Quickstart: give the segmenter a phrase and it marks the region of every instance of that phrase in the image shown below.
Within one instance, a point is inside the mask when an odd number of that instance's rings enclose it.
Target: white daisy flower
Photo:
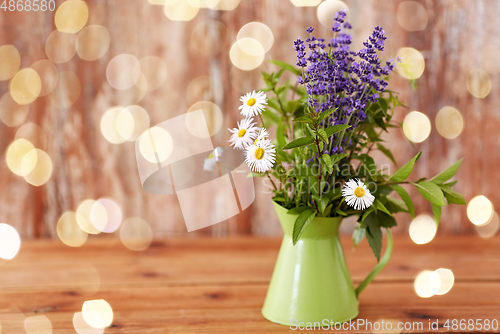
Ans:
[[[248,146],[246,149],[246,158],[245,160],[249,167],[252,171],[261,173],[265,172],[269,170],[273,167],[275,160],[276,152],[275,147],[269,139],[264,139],[260,141],[259,140],[258,144]]]
[[[239,122],[237,128],[229,129],[232,134],[229,140],[230,145],[235,147],[237,149],[243,150],[248,146],[254,143],[254,141],[257,137],[257,135],[259,130],[256,126],[255,127],[256,123],[252,123],[254,118],[246,118]]]
[[[264,140],[269,138],[269,132],[266,128],[262,127],[263,128],[260,128],[256,139],[255,140],[253,144],[256,145],[259,141]]]
[[[203,170],[208,171],[212,171],[213,169],[216,165],[219,157],[222,155],[223,151],[221,147],[217,147],[214,151],[212,151],[210,155],[204,161],[204,163]]]
[[[356,178],[357,179],[351,179],[345,183],[342,189],[342,194],[345,199],[347,204],[352,207],[356,210],[363,210],[369,207],[374,203],[375,197],[372,195],[367,187],[360,179]]]
[[[267,104],[267,98],[265,93],[261,91],[257,92],[254,91],[246,94],[239,99],[243,103],[239,108],[241,114],[248,118],[256,116],[261,114]]]

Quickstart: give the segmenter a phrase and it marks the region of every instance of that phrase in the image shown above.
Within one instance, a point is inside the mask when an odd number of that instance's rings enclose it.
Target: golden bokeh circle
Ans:
[[[146,110],[140,106],[134,105],[122,109],[118,115],[116,121],[116,128],[120,136],[124,139],[128,141],[134,141],[143,133],[150,127],[150,119],[148,114]]]
[[[94,204],[90,212],[90,218],[92,223],[95,228],[102,232],[107,233],[111,233],[117,230],[120,226],[122,222],[123,215],[121,207],[116,203],[116,201],[110,198],[100,198]]]
[[[403,131],[406,137],[411,141],[415,143],[419,143],[424,141],[430,135],[431,129],[431,124],[429,118],[424,114],[420,112],[416,111],[411,111],[405,118],[402,125]]]
[[[191,35],[190,44],[192,48],[203,55],[212,56],[221,52],[225,48],[229,41],[229,32],[225,25],[221,22],[217,20],[205,20],[196,24]]]
[[[16,140],[9,145],[6,152],[6,162],[9,169],[16,175],[23,176],[22,171],[22,162],[25,155],[31,151],[35,149],[34,145],[29,141],[23,138]]]
[[[208,131],[210,136],[214,136],[221,129],[223,122],[223,115],[221,110],[215,103],[208,101],[199,101],[194,104],[189,108],[188,113],[186,117],[186,125],[189,132],[195,137],[204,138],[203,131],[200,130],[208,126]],[[200,119],[193,114],[189,113],[197,110],[203,110],[204,120]]]
[[[417,244],[425,244],[430,242],[434,237],[437,231],[437,227],[435,221],[431,216],[424,214],[415,217],[411,223],[409,229],[409,234],[412,241]]]
[[[398,6],[396,16],[398,22],[400,26],[404,29],[408,31],[420,31],[425,29],[427,25],[428,21],[428,16],[427,11],[424,6],[419,3],[415,1],[402,1]]]
[[[49,100],[55,107],[62,108],[67,108],[73,105],[78,99],[80,95],[81,90],[81,86],[80,81],[76,75],[76,74],[70,71],[64,71],[60,73],[58,82],[54,91],[49,94]]]
[[[19,104],[14,100],[9,92],[6,92],[0,99],[0,120],[6,125],[10,127],[14,127],[19,125],[23,123],[26,119],[29,113],[29,106]]]
[[[400,57],[403,61],[396,63],[396,69],[399,74],[404,78],[412,80],[420,78],[423,73],[425,69],[425,60],[422,54],[417,50],[413,48],[408,47],[404,47],[399,49],[397,53],[397,57]]]
[[[21,126],[17,131],[15,135],[15,140],[23,138],[27,140],[33,144],[34,148],[45,150],[47,145],[47,137],[44,130],[39,126],[34,123],[30,122]]]
[[[82,315],[84,319],[91,327],[98,328],[104,328],[110,326],[113,320],[113,311],[111,307],[107,301],[101,299],[97,300],[85,301],[82,307]]]
[[[447,139],[453,139],[459,136],[462,131],[464,127],[464,122],[463,118],[461,114],[458,110],[450,106],[446,106],[440,109],[436,117],[435,123],[437,131],[440,135]]]
[[[151,243],[153,238],[153,232],[149,224],[144,220],[135,216],[124,221],[120,229],[120,238],[124,246],[132,250],[137,251],[141,251],[147,249]]]
[[[119,132],[117,128],[117,120],[119,115],[123,111],[124,107],[120,106],[116,106],[107,110],[102,117],[100,125],[101,131],[106,140],[113,144],[119,144],[124,143],[127,139],[122,137]]]
[[[430,282],[431,276],[434,272],[429,270],[424,270],[419,273],[415,279],[414,284],[414,289],[417,295],[422,298],[429,298],[433,296],[434,296],[434,294],[431,289],[429,284]]]
[[[297,7],[314,7],[320,4],[322,0],[290,0],[293,5]]]
[[[193,1],[181,0],[166,0],[164,7],[164,13],[166,17],[173,21],[189,21],[193,19],[197,15],[199,11],[199,6],[192,6]]]
[[[471,199],[467,205],[467,216],[471,222],[475,225],[479,226],[488,224],[493,218],[495,213],[494,209],[493,204],[486,196],[482,195],[478,195]]]
[[[240,4],[241,0],[221,0],[217,3],[218,4],[211,9],[226,11],[231,11],[233,10]]]
[[[144,158],[150,162],[155,163],[164,161],[172,154],[174,142],[172,137],[168,131],[160,127],[156,126],[149,129],[140,136],[139,143],[139,150]]]
[[[482,225],[475,225],[476,232],[477,232],[480,237],[485,239],[494,237],[498,232],[500,228],[500,219],[499,215],[495,212],[492,219],[487,223]]]
[[[230,59],[233,65],[238,68],[242,70],[249,71],[253,70],[257,68],[263,63],[265,56],[265,51],[263,46],[256,40],[252,38],[243,38],[236,41],[232,46],[230,50]]]
[[[150,91],[157,89],[166,81],[167,77],[167,67],[164,61],[160,58],[153,56],[147,56],[140,59],[138,64],[139,70],[142,74],[146,80],[147,84],[146,89]]]
[[[469,72],[466,82],[467,89],[474,97],[479,98],[484,98],[490,93],[492,86],[491,80],[488,74],[484,71],[480,69],[474,69]]]
[[[0,46],[0,81],[7,80],[16,74],[20,67],[21,61],[20,55],[18,51],[14,45],[6,45]]]
[[[65,33],[55,30],[49,36],[46,41],[45,46],[45,51],[48,58],[50,60],[54,63],[59,64],[64,63],[72,59],[76,53],[76,48],[75,44],[76,40],[76,34]]]
[[[272,47],[274,43],[274,36],[270,28],[266,25],[260,22],[250,22],[242,27],[239,31],[237,35],[237,39],[239,40],[243,38],[251,38],[258,41],[262,46],[265,52],[268,52]],[[240,46],[244,52],[251,55],[255,55],[249,50],[245,50],[245,46]]]
[[[34,186],[40,186],[46,183],[50,178],[53,169],[52,162],[50,158],[47,153],[42,150],[36,148],[26,153],[22,160],[21,167],[21,172],[25,180],[29,183]]]
[[[326,0],[320,4],[317,8],[317,15],[318,19],[323,26],[330,29],[334,25],[334,20],[333,20],[339,10],[346,10],[348,15],[349,11],[348,6],[343,2],[339,0]],[[348,21],[348,16],[347,19]]]
[[[8,260],[12,260],[18,253],[20,249],[21,245],[21,240],[19,234],[15,228],[8,224],[0,223],[0,259]]]
[[[56,27],[60,32],[67,33],[75,33],[79,31],[84,27],[87,22],[89,14],[88,8],[85,2],[80,0],[67,0],[60,5],[56,11],[54,20]]]
[[[39,315],[35,316],[27,317],[24,324],[25,328],[27,334],[52,334],[52,325],[50,320],[44,315]]]
[[[444,295],[450,291],[454,284],[454,276],[453,272],[449,269],[443,268],[439,268],[432,273],[429,278],[429,287],[433,294],[438,295]]]
[[[33,69],[37,72],[40,77],[42,85],[41,86],[41,90],[39,96],[45,96],[52,92],[55,88],[57,84],[59,75],[56,65],[49,60],[45,59],[44,60],[40,60],[34,63],[31,67]]]
[[[207,8],[214,9],[220,2],[220,0],[187,0],[191,6],[201,8]]]
[[[91,218],[91,211],[95,204],[98,202],[92,199],[88,199],[81,202],[77,209],[76,213],[78,214],[77,219],[77,223],[80,228],[84,231],[89,234],[98,234],[102,232],[96,229],[92,223]]]
[[[140,78],[141,74],[141,67],[139,61],[135,56],[128,54],[121,54],[114,57],[109,63],[106,70],[106,74],[109,84],[114,88],[120,90],[124,90],[128,89],[132,87],[137,83]]]
[[[76,41],[76,50],[80,58],[87,61],[93,61],[99,59],[104,56],[107,52],[109,48],[111,39],[108,29],[106,27],[99,25],[89,25],[79,32]]]
[[[33,102],[39,95],[41,91],[41,85],[42,85],[40,77],[36,71],[31,68],[25,68],[16,73],[10,82],[9,89],[12,97],[18,104],[23,105],[29,104]]]
[[[77,223],[77,219],[81,219],[77,213],[69,211],[64,213],[59,219],[56,228],[57,234],[60,240],[65,244],[71,247],[79,247],[83,245],[86,241],[88,237],[88,233],[84,231],[79,227]]]

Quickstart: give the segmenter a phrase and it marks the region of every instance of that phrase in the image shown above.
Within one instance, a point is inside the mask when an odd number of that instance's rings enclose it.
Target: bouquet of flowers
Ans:
[[[346,12],[340,11],[336,15],[332,29],[334,35],[329,41],[314,36],[312,26],[306,30],[309,35],[304,41],[299,37],[293,44],[297,57],[297,67],[277,60],[271,61],[281,69],[275,73],[262,73],[266,86],[262,91],[248,93],[241,98],[242,104],[239,108],[244,117],[231,132],[230,144],[236,149],[243,150],[248,164],[255,176],[269,177],[274,193],[273,200],[297,216],[293,230],[293,243],[295,244],[314,217],[358,216],[358,225],[353,234],[353,240],[356,246],[365,236],[379,261],[382,244],[382,228],[390,228],[397,225],[393,215],[398,212],[407,212],[414,218],[415,212],[411,197],[400,184],[409,184],[416,187],[419,193],[432,204],[436,224],[440,221],[441,207],[447,203],[465,204],[463,197],[451,188],[457,182],[448,182],[458,170],[461,160],[432,178],[406,181],[420,156],[421,152],[390,176],[386,169],[379,169],[370,153],[378,149],[396,164],[394,156],[385,145],[381,136],[391,128],[401,126],[392,120],[395,107],[403,106],[395,92],[387,89],[388,79],[398,60],[381,61],[377,53],[383,50],[386,37],[384,30],[377,26],[360,51],[350,51],[351,35],[345,32],[352,27],[345,20]],[[297,77],[296,82],[285,81],[281,79],[286,70]],[[268,130],[270,126],[276,126],[275,140],[270,139]],[[401,199],[388,195],[394,191]],[[257,117],[261,124],[257,125]]]

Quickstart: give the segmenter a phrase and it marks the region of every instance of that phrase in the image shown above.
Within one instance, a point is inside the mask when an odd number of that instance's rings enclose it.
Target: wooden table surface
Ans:
[[[116,241],[91,241],[80,248],[70,248],[55,240],[23,241],[19,254],[13,260],[0,262],[0,315],[1,333],[24,333],[23,317],[44,315],[50,319],[54,333],[76,333],[72,320],[75,312],[80,312],[86,300],[105,299],[111,306],[115,315],[112,324],[104,333],[281,333],[292,332],[290,328],[269,322],[262,317],[260,313],[279,248],[280,239],[250,238],[196,238],[155,240],[148,250],[141,252],[130,251]],[[414,245],[407,236],[395,237],[394,253],[388,265],[360,296],[360,318],[368,321],[423,322],[427,332],[429,319],[443,325],[447,319],[500,319],[500,237],[484,240],[474,236],[437,237],[428,245]],[[425,298],[417,297],[413,286],[416,275],[423,270],[434,270],[441,267],[451,269],[455,276],[455,283],[451,291],[444,295]],[[375,264],[375,259],[365,241],[358,249],[353,250],[349,238],[342,240],[353,281],[358,284]]]

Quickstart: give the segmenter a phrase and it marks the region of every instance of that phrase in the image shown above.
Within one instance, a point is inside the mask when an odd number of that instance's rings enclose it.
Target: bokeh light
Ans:
[[[139,139],[139,149],[144,158],[150,162],[154,163],[165,161],[171,154],[173,150],[173,140],[171,136],[168,131],[162,128],[158,127],[152,127],[145,132]]]
[[[41,80],[41,90],[38,96],[45,96],[52,92],[55,88],[57,84],[58,80],[58,72],[57,68],[55,64],[49,60],[43,59],[45,60],[40,60],[34,63],[31,67],[33,69],[37,72]]]
[[[80,58],[87,61],[93,61],[99,59],[104,56],[107,52],[109,48],[111,39],[108,29],[106,27],[99,25],[89,25],[80,31],[76,39],[76,50]]]
[[[14,258],[18,254],[21,244],[21,240],[19,235],[16,229],[8,224],[0,223],[0,259],[10,260]]]
[[[147,83],[146,90],[151,91],[157,89],[166,81],[167,77],[167,67],[164,61],[160,58],[152,56],[148,56],[140,59],[139,62],[139,71],[143,74],[145,78]]]
[[[424,141],[430,135],[431,129],[431,124],[429,118],[424,114],[420,112],[416,111],[412,111],[406,116],[402,125],[402,128],[405,135],[409,140],[415,143],[419,143]]]
[[[446,106],[440,109],[436,117],[435,123],[437,131],[440,135],[447,139],[453,139],[459,136],[463,129],[464,125],[463,118],[461,114],[458,110],[450,106]]]
[[[223,84],[219,79],[215,77],[203,76],[199,76],[191,81],[188,85],[186,93],[187,103],[193,104],[198,101],[218,101],[222,98],[223,94]]]
[[[200,8],[209,8],[213,9],[219,4],[221,0],[188,0],[192,6],[197,6]]]
[[[242,70],[249,71],[253,70],[257,68],[263,63],[265,56],[265,51],[263,46],[256,40],[252,38],[241,38],[235,42],[232,46],[230,50],[230,59],[234,66]]]
[[[121,109],[116,119],[116,128],[120,136],[124,139],[130,141],[134,141],[145,131],[150,127],[150,119],[147,111],[143,108],[137,105],[133,105],[126,108]]]
[[[7,80],[16,74],[20,67],[21,61],[20,55],[17,49],[12,45],[4,45],[0,47],[0,81]]]
[[[479,98],[484,98],[490,93],[492,86],[491,80],[488,74],[484,71],[480,69],[474,69],[469,72],[466,82],[467,89],[474,97]]]
[[[196,24],[191,35],[190,44],[192,48],[203,55],[212,56],[221,52],[225,48],[229,41],[229,33],[226,27],[222,22],[215,20],[205,20]]]
[[[266,25],[260,22],[250,22],[242,27],[238,33],[237,38],[239,40],[245,38],[250,38],[255,40],[259,42],[263,48],[264,52],[268,52],[274,44],[274,36],[270,28]],[[246,50],[244,44],[240,45],[241,49],[246,53],[252,55],[260,55],[258,54],[253,54],[251,50]]]
[[[57,28],[60,32],[67,33],[75,33],[79,31],[84,27],[87,22],[89,14],[88,8],[85,2],[80,0],[67,0],[60,5],[56,11],[54,20]]]
[[[29,111],[29,105],[22,105],[18,103],[12,98],[11,93],[7,92],[0,99],[0,120],[6,125],[10,127],[14,127],[19,125],[23,123],[26,119],[28,115]]]
[[[215,7],[212,8],[212,9],[225,11],[229,11],[233,10],[239,5],[241,0],[220,0]]]
[[[92,327],[85,321],[83,317],[82,312],[78,312],[74,314],[73,319],[73,325],[75,329],[78,334],[103,334],[104,332],[104,328],[96,328]]]
[[[396,63],[396,69],[399,74],[403,77],[411,80],[420,78],[423,73],[425,69],[425,61],[423,55],[417,50],[413,48],[408,47],[404,47],[399,49],[396,56],[401,58],[401,62]]]
[[[117,230],[122,222],[123,215],[120,206],[113,200],[109,198],[100,198],[94,204],[91,209],[90,214],[90,219],[93,226],[99,231],[107,233],[111,233]]]
[[[40,186],[44,184],[49,180],[52,173],[53,168],[51,159],[47,153],[40,149],[35,148],[27,153],[23,158],[21,165],[21,172],[25,180],[29,183],[34,186]]]
[[[402,28],[408,31],[420,31],[425,29],[427,25],[428,21],[428,15],[427,11],[424,6],[419,3],[415,1],[404,1],[398,5],[396,17],[399,24]]]
[[[25,321],[25,315],[17,308],[11,307],[9,308],[4,308],[0,309],[0,329],[2,334],[16,334],[25,333],[24,323]]]
[[[81,91],[81,86],[80,81],[74,73],[70,71],[60,72],[58,82],[54,91],[49,94],[48,97],[51,104],[58,108],[67,108],[73,105],[78,99],[80,95]]]
[[[437,227],[435,222],[433,218],[428,215],[425,214],[415,217],[411,223],[409,229],[409,234],[412,241],[417,244],[425,244],[430,242],[434,237],[437,231]]]
[[[39,315],[37,316],[28,317],[25,319],[24,326],[27,334],[52,334],[52,325],[50,320],[44,315]]]
[[[151,243],[153,238],[153,232],[149,224],[144,220],[135,216],[124,221],[120,229],[120,238],[124,246],[132,250],[137,251],[141,251],[147,249]]]
[[[109,303],[102,299],[97,300],[85,301],[82,308],[82,316],[86,323],[95,328],[103,328],[107,327],[112,324],[113,318],[113,311]]]
[[[16,140],[10,144],[6,152],[6,162],[9,169],[16,175],[23,176],[22,171],[22,167],[23,157],[31,151],[35,149],[34,145],[29,141],[23,138]]]
[[[127,140],[121,136],[117,128],[117,121],[120,114],[124,109],[124,108],[120,106],[116,106],[109,109],[105,112],[101,119],[100,128],[101,126],[101,131],[106,140],[107,140],[111,143],[116,144],[121,144]]]
[[[311,7],[319,5],[321,2],[321,0],[290,0],[292,4],[296,6],[297,7]]]
[[[496,235],[500,227],[500,219],[499,215],[495,212],[492,219],[487,223],[482,225],[475,225],[476,232],[477,232],[480,237],[485,238],[485,239],[490,238]]]
[[[317,9],[317,15],[318,19],[323,26],[327,28],[331,28],[334,22],[333,20],[338,11],[345,10],[349,13],[348,6],[344,2],[337,0],[326,0],[319,5]],[[348,16],[346,21],[349,21]]]
[[[109,84],[114,88],[120,90],[124,90],[130,88],[135,85],[138,81],[140,77],[141,73],[141,67],[139,62],[135,56],[128,54],[122,54],[113,58],[109,63],[107,67],[106,73]]]
[[[55,30],[49,36],[46,41],[45,46],[45,51],[48,58],[50,60],[54,63],[59,64],[64,63],[72,59],[76,53],[76,34],[65,33]]]
[[[11,95],[12,99],[21,105],[25,105],[33,102],[39,95],[41,91],[41,81],[40,77],[36,71],[31,68],[25,68],[16,73],[10,82],[9,88]]]
[[[15,140],[23,138],[27,140],[32,143],[34,147],[40,149],[45,150],[47,145],[47,138],[45,132],[41,127],[34,123],[30,122],[21,126],[17,131],[15,135]]]
[[[88,233],[82,230],[78,225],[77,220],[82,219],[77,213],[73,212],[65,212],[59,219],[56,228],[57,234],[60,240],[65,244],[72,247],[79,247],[83,245],[86,241],[88,237]]]
[[[205,132],[200,130],[208,126],[208,129],[210,136],[214,136],[221,129],[223,122],[223,115],[221,109],[215,104],[209,101],[199,101],[191,106],[188,111],[188,114],[186,118],[186,125],[189,132],[194,136],[200,138],[204,138],[199,134]],[[190,117],[189,112],[199,110],[201,109],[203,112],[205,122],[198,117]]]
[[[450,291],[453,286],[454,282],[454,277],[453,273],[450,269],[440,268],[431,273],[429,280],[429,288],[433,294],[438,295],[443,295]]]
[[[429,270],[425,270],[421,272],[420,272],[415,279],[414,284],[414,289],[417,295],[422,298],[429,298],[433,296],[434,294],[431,290],[429,282],[430,283],[431,276],[434,272]]]
[[[81,202],[76,211],[77,215],[76,220],[77,218],[77,223],[80,228],[87,233],[92,234],[98,234],[102,232],[96,229],[92,223],[91,218],[91,211],[94,206],[101,206],[101,204],[96,201],[91,199],[88,199]]]
[[[475,225],[483,225],[488,223],[493,218],[494,214],[494,208],[492,203],[486,196],[480,195],[475,197],[470,200],[467,206],[467,215],[470,221]]]
[[[199,6],[194,6],[190,3],[193,1],[181,0],[166,0],[164,7],[164,13],[166,17],[173,21],[189,21],[193,19],[197,15],[199,11]]]

